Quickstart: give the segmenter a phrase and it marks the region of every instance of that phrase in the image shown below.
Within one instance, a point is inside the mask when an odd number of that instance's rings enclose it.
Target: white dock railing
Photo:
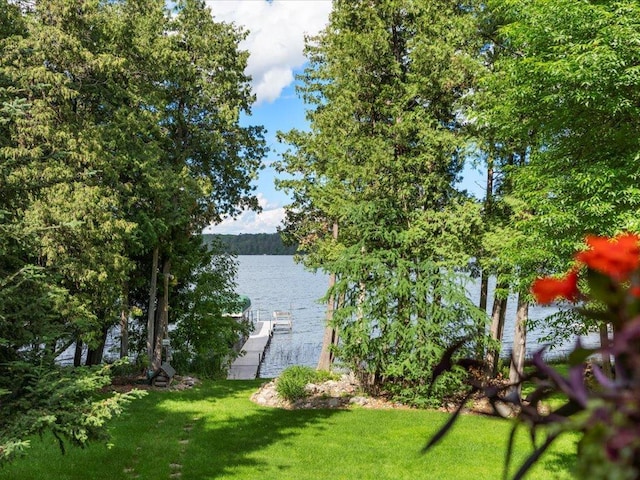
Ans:
[[[291,312],[287,311],[273,311],[273,324],[274,328],[281,326],[287,327],[290,331],[292,328],[293,320]]]

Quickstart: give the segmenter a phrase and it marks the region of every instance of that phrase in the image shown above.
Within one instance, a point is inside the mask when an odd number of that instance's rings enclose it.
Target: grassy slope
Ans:
[[[393,480],[412,479],[479,480],[500,478],[509,422],[466,415],[445,440],[427,455],[420,454],[421,447],[447,418],[444,413],[412,410],[307,410],[289,411],[259,407],[247,399],[261,382],[224,381],[206,384],[186,392],[154,392],[131,406],[125,416],[113,422],[111,449],[97,443],[86,450],[71,448],[62,457],[53,439],[35,439],[27,456],[0,471],[0,479],[112,480],[181,478],[185,480],[232,479],[313,480],[360,479]],[[567,437],[561,441],[528,478],[533,479],[571,479],[567,470],[574,460],[575,443]],[[530,444],[522,437],[518,444],[518,456],[520,460]]]

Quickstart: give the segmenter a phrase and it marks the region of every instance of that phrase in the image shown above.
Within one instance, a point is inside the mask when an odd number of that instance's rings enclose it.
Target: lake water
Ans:
[[[273,337],[259,375],[264,378],[276,377],[286,367],[292,365],[305,365],[316,367],[321,348],[325,321],[325,306],[318,301],[325,294],[328,284],[328,276],[319,273],[315,274],[305,270],[303,266],[295,263],[292,256],[238,256],[237,292],[251,297],[254,315],[269,318],[274,310],[287,310],[293,314],[293,326],[292,331],[278,330]],[[502,351],[507,354],[512,348],[516,303],[515,298],[510,298],[507,309]],[[529,309],[529,318],[534,319],[544,318],[554,312],[554,308],[534,306]],[[540,347],[538,340],[543,333],[539,331],[528,332],[527,352],[531,354]],[[573,340],[554,349],[550,355],[563,355],[573,346]],[[477,304],[479,289],[476,282],[470,282],[468,289],[471,299]],[[597,345],[597,335],[592,335],[584,339],[587,345]],[[489,298],[491,298],[494,285],[490,281]]]
[[[315,366],[319,357],[324,329],[325,306],[319,303],[328,286],[328,276],[309,272],[302,266],[295,263],[292,256],[239,256],[237,287],[239,293],[250,297],[255,318],[257,312],[263,318],[268,319],[276,309],[290,311],[293,316],[293,327],[291,331],[280,329],[274,334],[261,369],[261,377],[268,378],[276,376],[286,367],[294,364],[301,365]]]
[[[324,330],[325,320],[325,305],[319,302],[325,293],[328,286],[328,276],[320,273],[315,274],[305,270],[303,266],[295,263],[292,256],[238,256],[237,292],[250,297],[255,319],[269,319],[275,310],[291,311],[293,318],[293,327],[291,331],[279,329],[273,336],[260,371],[261,378],[271,378],[279,375],[282,370],[291,365],[304,365],[315,367],[319,358]],[[503,355],[509,355],[513,341],[516,298],[509,298],[506,316],[502,351]],[[109,332],[104,358],[117,358],[119,342],[118,337],[118,327]],[[543,333],[535,330],[527,334],[527,351],[530,355],[540,347],[538,340]],[[529,310],[529,318],[534,319],[542,319],[554,312],[554,308],[533,306]],[[479,288],[477,281],[470,281],[467,287],[469,298],[478,305]],[[570,341],[553,349],[548,356],[563,356],[570,350],[574,342]],[[57,359],[63,364],[72,364],[74,351],[71,347]],[[598,344],[598,335],[592,335],[583,339],[585,345],[594,346]],[[489,297],[491,300],[495,282],[489,282]]]

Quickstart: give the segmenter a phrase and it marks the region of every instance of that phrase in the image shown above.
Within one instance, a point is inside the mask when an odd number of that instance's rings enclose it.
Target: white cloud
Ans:
[[[250,52],[246,73],[253,77],[253,90],[257,97],[257,103],[275,101],[294,78],[293,71],[303,66],[306,61],[303,52],[305,35],[315,35],[326,25],[332,4],[331,0],[274,0],[270,2],[266,0],[208,0],[207,3],[216,19],[237,24],[250,32],[240,47]]]
[[[259,203],[262,208],[262,212],[258,213],[251,211],[246,211],[235,218],[227,218],[217,225],[212,225],[204,229],[203,233],[226,234],[255,233],[275,233],[285,216],[285,211],[284,207],[270,203],[260,192],[257,196]]]
[[[294,79],[293,71],[291,69],[282,67],[284,68],[273,68],[265,72],[261,80],[258,84],[253,86],[254,92],[257,98],[269,102],[273,101],[279,97],[284,87],[290,84]]]

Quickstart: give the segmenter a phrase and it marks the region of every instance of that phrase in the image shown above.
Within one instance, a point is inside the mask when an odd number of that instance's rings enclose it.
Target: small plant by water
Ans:
[[[306,393],[305,388],[308,383],[320,383],[336,378],[330,371],[319,371],[307,366],[291,366],[284,370],[276,382],[276,389],[279,395],[283,398],[290,401],[295,401],[305,397]]]

